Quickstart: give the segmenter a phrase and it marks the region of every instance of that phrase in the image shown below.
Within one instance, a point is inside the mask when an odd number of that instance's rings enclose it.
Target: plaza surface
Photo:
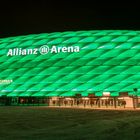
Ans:
[[[106,139],[115,140],[128,140],[139,139],[140,135],[140,111],[132,109],[130,110],[121,110],[91,109],[73,108],[51,107],[43,107],[33,106],[35,107],[27,106],[10,107],[0,106],[0,140],[102,140]]]

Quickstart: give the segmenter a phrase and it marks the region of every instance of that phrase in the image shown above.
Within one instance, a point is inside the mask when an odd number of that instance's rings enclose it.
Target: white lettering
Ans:
[[[57,51],[56,46],[52,46],[51,51],[51,53],[57,53]]]
[[[23,54],[22,53],[21,47],[19,50],[19,55]]]
[[[28,49],[27,54],[33,54],[33,49]]]
[[[57,53],[64,52],[62,53],[70,52],[68,53],[73,52],[79,52],[80,50],[79,46],[75,46],[65,47],[60,47],[52,46],[51,51],[51,53]]]
[[[78,46],[67,46],[69,47],[64,46],[60,46],[58,47],[54,45],[55,46],[50,47],[46,45],[41,46],[38,50],[38,48],[30,49],[25,49],[19,48],[9,49],[7,53],[7,56],[15,56],[20,55],[18,56],[22,55],[27,56],[25,55],[30,55],[34,54],[34,55],[38,54],[39,51],[41,53],[39,54],[45,55],[43,54],[48,54],[49,52],[52,53],[67,53],[80,52],[80,47]]]
[[[13,54],[12,53],[12,49],[9,49],[8,53],[7,54],[8,57],[9,55],[12,56]]]
[[[68,47],[68,52],[73,52],[74,51],[74,47]]]
[[[79,46],[75,46],[74,52],[80,52],[80,47]]]
[[[57,49],[58,54],[60,51],[61,53],[61,49],[63,48],[59,47]]]
[[[13,80],[8,80],[10,79],[1,80],[0,78],[0,84],[9,84],[13,82]]]
[[[27,53],[26,54],[26,49],[25,49],[23,50],[22,51],[22,55],[26,55]]]
[[[65,52],[63,53],[67,52],[67,47],[63,47],[62,50],[62,52]]]
[[[33,54],[37,54],[38,49],[36,47],[33,52]]]

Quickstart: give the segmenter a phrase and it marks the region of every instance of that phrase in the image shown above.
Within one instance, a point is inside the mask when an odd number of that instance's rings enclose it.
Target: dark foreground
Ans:
[[[140,111],[119,111],[95,110],[73,109],[65,109],[41,107],[0,107],[0,140],[107,140],[140,140]]]

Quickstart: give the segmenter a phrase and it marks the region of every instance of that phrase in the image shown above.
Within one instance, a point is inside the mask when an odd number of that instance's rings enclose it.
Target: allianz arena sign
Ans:
[[[48,45],[44,45],[39,48],[30,48],[26,49],[28,48],[24,49],[20,48],[9,49],[7,53],[7,56],[15,56],[24,55],[22,56],[31,55],[35,55],[40,54],[44,55],[50,53],[75,53],[80,52],[80,47],[78,46],[70,46],[66,47],[66,46],[59,47],[55,46],[56,45],[49,47]]]

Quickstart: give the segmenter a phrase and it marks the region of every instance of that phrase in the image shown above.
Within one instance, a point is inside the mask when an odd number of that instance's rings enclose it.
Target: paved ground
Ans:
[[[49,108],[66,108],[79,109],[87,109],[100,110],[130,110],[135,111],[140,110],[140,108],[134,108],[124,107],[126,108],[122,107],[116,107],[118,108],[110,107],[102,107],[98,108],[100,107],[96,107],[86,106],[87,107],[81,106],[49,106]]]
[[[140,110],[121,110],[91,109],[70,108],[48,107],[37,107],[22,106],[20,107],[0,107],[0,140],[107,140],[140,140]]]

